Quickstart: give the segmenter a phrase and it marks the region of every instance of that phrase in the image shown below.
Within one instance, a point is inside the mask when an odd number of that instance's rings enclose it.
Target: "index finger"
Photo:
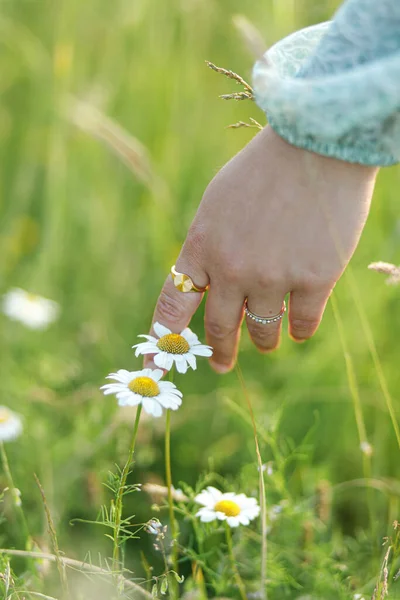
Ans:
[[[201,303],[204,293],[200,292],[184,292],[175,287],[171,274],[169,274],[165,282],[158,299],[153,316],[151,332],[154,332],[154,323],[159,323],[174,333],[181,333],[188,325],[193,315]],[[176,267],[176,271],[187,275],[191,278],[196,287],[204,288],[209,284],[209,279],[206,273],[197,265],[191,264],[190,261],[180,257],[177,262]],[[155,366],[151,355],[146,355],[144,361],[145,368],[154,368]]]

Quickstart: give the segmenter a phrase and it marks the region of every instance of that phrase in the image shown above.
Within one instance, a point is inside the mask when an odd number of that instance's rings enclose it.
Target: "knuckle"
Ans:
[[[191,227],[188,233],[187,238],[185,243],[185,247],[190,253],[193,256],[199,257],[203,252],[205,246],[206,238],[206,232],[204,228],[195,224],[191,226]]]
[[[249,325],[249,330],[252,338],[258,344],[265,345],[265,344],[269,345],[277,339],[278,335],[279,324],[275,324],[261,325],[256,324],[252,325]]]
[[[175,323],[179,323],[184,318],[185,314],[184,306],[180,303],[178,299],[170,295],[166,290],[162,290],[159,297],[157,309],[159,314],[169,322]]]
[[[261,289],[266,289],[277,288],[281,289],[284,283],[284,279],[281,273],[268,269],[264,270],[257,269],[255,273],[255,280]]]
[[[207,320],[206,318],[205,326],[209,336],[214,339],[223,341],[225,339],[230,337],[235,334],[237,328],[235,326],[231,326],[214,320]]]
[[[242,278],[238,263],[234,259],[230,258],[227,258],[223,261],[222,266],[223,278],[227,283],[234,284],[240,282]]]

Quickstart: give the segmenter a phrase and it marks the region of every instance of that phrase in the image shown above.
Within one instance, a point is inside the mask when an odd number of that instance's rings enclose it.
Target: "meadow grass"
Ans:
[[[231,20],[240,13],[257,25],[268,45],[301,26],[328,19],[339,2],[303,0],[268,0],[261,2],[230,0],[134,0],[39,1],[18,0],[0,4],[0,132],[0,292],[16,285],[58,301],[63,309],[60,320],[45,332],[30,331],[0,315],[1,402],[24,416],[24,436],[5,446],[13,483],[21,491],[23,518],[15,508],[4,460],[0,483],[1,502],[0,547],[16,550],[13,555],[0,554],[0,590],[7,600],[31,598],[111,599],[112,542],[104,523],[112,510],[117,467],[126,463],[136,413],[117,408],[114,399],[102,396],[98,389],[107,373],[118,368],[138,369],[131,347],[137,334],[146,332],[161,285],[176,257],[206,185],[219,168],[253,136],[258,129],[228,129],[229,124],[266,120],[253,102],[225,102],[217,96],[238,91],[237,84],[206,68],[206,59],[249,79],[253,60]],[[254,415],[266,490],[268,558],[262,569],[260,557],[263,543],[259,524],[233,533],[233,554],[246,590],[254,599],[267,590],[269,600],[367,598],[400,597],[396,576],[399,566],[397,531],[392,524],[399,516],[399,449],[393,424],[399,417],[399,287],[384,285],[384,276],[367,270],[368,263],[379,260],[400,264],[399,172],[396,166],[380,173],[369,221],[349,271],[339,283],[318,334],[310,342],[297,346],[285,336],[280,351],[268,356],[259,356],[243,331],[239,361],[241,372],[217,377],[203,360],[197,371],[178,381],[185,402],[172,421],[172,482],[191,498],[204,484],[257,496],[260,482],[249,399]],[[226,549],[224,528],[202,527],[193,516],[193,504],[178,503],[180,571],[186,578],[179,591],[188,598],[241,597]],[[125,514],[135,526],[122,551],[127,569],[120,597],[141,598],[137,585],[162,597],[163,555],[142,525],[156,516],[163,524],[169,522],[165,499],[134,489],[125,498]],[[142,419],[136,444],[134,472],[129,475],[128,485],[150,482],[164,484],[164,420]],[[193,319],[192,328],[203,338],[202,308]],[[34,476],[36,472],[46,499],[46,511]],[[41,550],[41,561],[21,553]],[[371,444],[372,454],[361,451],[362,442]],[[48,535],[49,514],[56,538]]]

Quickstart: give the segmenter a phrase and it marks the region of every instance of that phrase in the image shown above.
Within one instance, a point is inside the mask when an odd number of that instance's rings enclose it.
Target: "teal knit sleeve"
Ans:
[[[328,156],[365,165],[390,165],[400,161],[400,0],[346,0],[332,21],[298,31],[273,46],[254,66],[253,77],[256,102],[266,113],[271,126],[282,137],[294,145]]]

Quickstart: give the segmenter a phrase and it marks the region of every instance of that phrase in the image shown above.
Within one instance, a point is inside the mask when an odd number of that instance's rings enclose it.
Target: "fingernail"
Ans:
[[[210,361],[210,364],[214,370],[220,374],[224,374],[230,371],[232,367],[229,365],[220,364],[213,361]]]

